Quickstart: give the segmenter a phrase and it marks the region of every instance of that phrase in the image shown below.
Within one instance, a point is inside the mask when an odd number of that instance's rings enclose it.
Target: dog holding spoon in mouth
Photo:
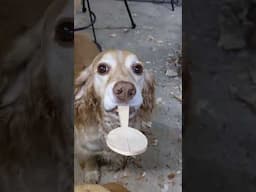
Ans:
[[[98,160],[110,163],[115,169],[123,167],[127,157],[114,152],[108,146],[106,142],[106,138],[110,131],[120,126],[118,111],[118,107],[125,105],[129,110],[129,126],[142,131],[143,133],[147,132],[151,118],[155,102],[155,81],[153,76],[149,71],[145,69],[143,63],[135,54],[128,51],[118,50],[109,50],[100,53],[96,56],[90,65],[80,72],[75,82],[76,83],[74,112],[75,116],[75,154],[83,166],[86,183],[95,183],[99,182],[100,176],[100,172]]]

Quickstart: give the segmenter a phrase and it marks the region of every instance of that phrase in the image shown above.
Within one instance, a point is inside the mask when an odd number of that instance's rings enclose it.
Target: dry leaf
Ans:
[[[129,32],[129,30],[130,29],[126,28],[122,31],[125,33]]]
[[[176,174],[175,173],[171,173],[168,175],[168,179],[171,180],[175,178]]]
[[[166,71],[166,76],[169,77],[174,77],[178,76],[177,72],[173,70],[169,69]]]
[[[172,97],[176,99],[177,101],[182,102],[182,97],[177,96],[172,92],[170,93]]]
[[[158,140],[156,139],[154,139],[152,143],[153,146],[157,146],[158,144]]]
[[[113,34],[110,34],[110,37],[114,37],[113,38],[117,36],[114,32]]]
[[[163,104],[163,101],[161,97],[160,97],[156,99],[156,104]]]
[[[150,34],[147,38],[148,41],[153,41],[155,38],[152,36]]]
[[[139,180],[144,179],[146,175],[146,172],[143,172],[140,176],[135,179]]]
[[[177,175],[181,174],[181,171],[179,169],[176,173]]]

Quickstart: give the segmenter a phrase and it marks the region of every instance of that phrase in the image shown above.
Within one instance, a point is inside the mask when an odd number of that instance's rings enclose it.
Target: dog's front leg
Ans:
[[[104,165],[106,163],[108,165],[107,168],[109,171],[115,171],[115,172],[120,170],[125,169],[125,168],[127,164],[127,159],[129,158],[121,155],[108,150],[107,150],[105,151],[104,151],[102,155],[100,160],[101,160]]]
[[[84,173],[84,179],[83,177],[84,182],[88,184],[92,184],[99,183],[100,177],[100,170],[97,162],[96,157],[91,157],[86,160],[82,161],[80,161],[80,165]]]
[[[83,179],[85,183],[98,183],[100,179],[100,170],[98,165],[97,156],[100,156],[102,153],[102,149],[101,145],[102,145],[98,137],[93,134],[91,133],[93,132],[87,132],[76,129],[75,130],[75,152],[76,156],[78,159],[83,172]]]
[[[140,127],[139,128],[140,131],[147,137],[149,145],[155,145],[157,141],[157,140],[151,129],[152,122],[151,121],[145,122],[143,121]]]

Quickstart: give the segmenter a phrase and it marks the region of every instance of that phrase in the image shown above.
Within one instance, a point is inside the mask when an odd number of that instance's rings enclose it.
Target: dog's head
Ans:
[[[150,112],[152,112],[154,101],[154,78],[144,67],[143,62],[134,54],[128,51],[114,50],[110,50],[101,53],[94,59],[91,65],[81,72],[80,76],[77,78],[76,83],[80,88],[76,95],[76,99],[80,99],[82,97],[90,99],[87,97],[98,98],[99,107],[106,112],[115,113],[118,105],[130,105],[130,117],[134,116],[139,109]],[[90,103],[93,103],[92,99]],[[86,106],[90,108],[90,105]]]

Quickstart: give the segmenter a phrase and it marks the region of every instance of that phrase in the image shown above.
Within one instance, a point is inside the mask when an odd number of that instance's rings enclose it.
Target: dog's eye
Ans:
[[[143,73],[143,66],[140,64],[136,64],[132,66],[132,69],[135,74],[140,75]]]
[[[103,64],[99,64],[97,70],[98,73],[102,75],[103,75],[109,72],[110,68],[107,64],[101,63]]]
[[[60,45],[65,46],[69,46],[73,45],[74,39],[74,26],[73,19],[71,18],[65,18],[60,21],[55,28],[55,39]]]

